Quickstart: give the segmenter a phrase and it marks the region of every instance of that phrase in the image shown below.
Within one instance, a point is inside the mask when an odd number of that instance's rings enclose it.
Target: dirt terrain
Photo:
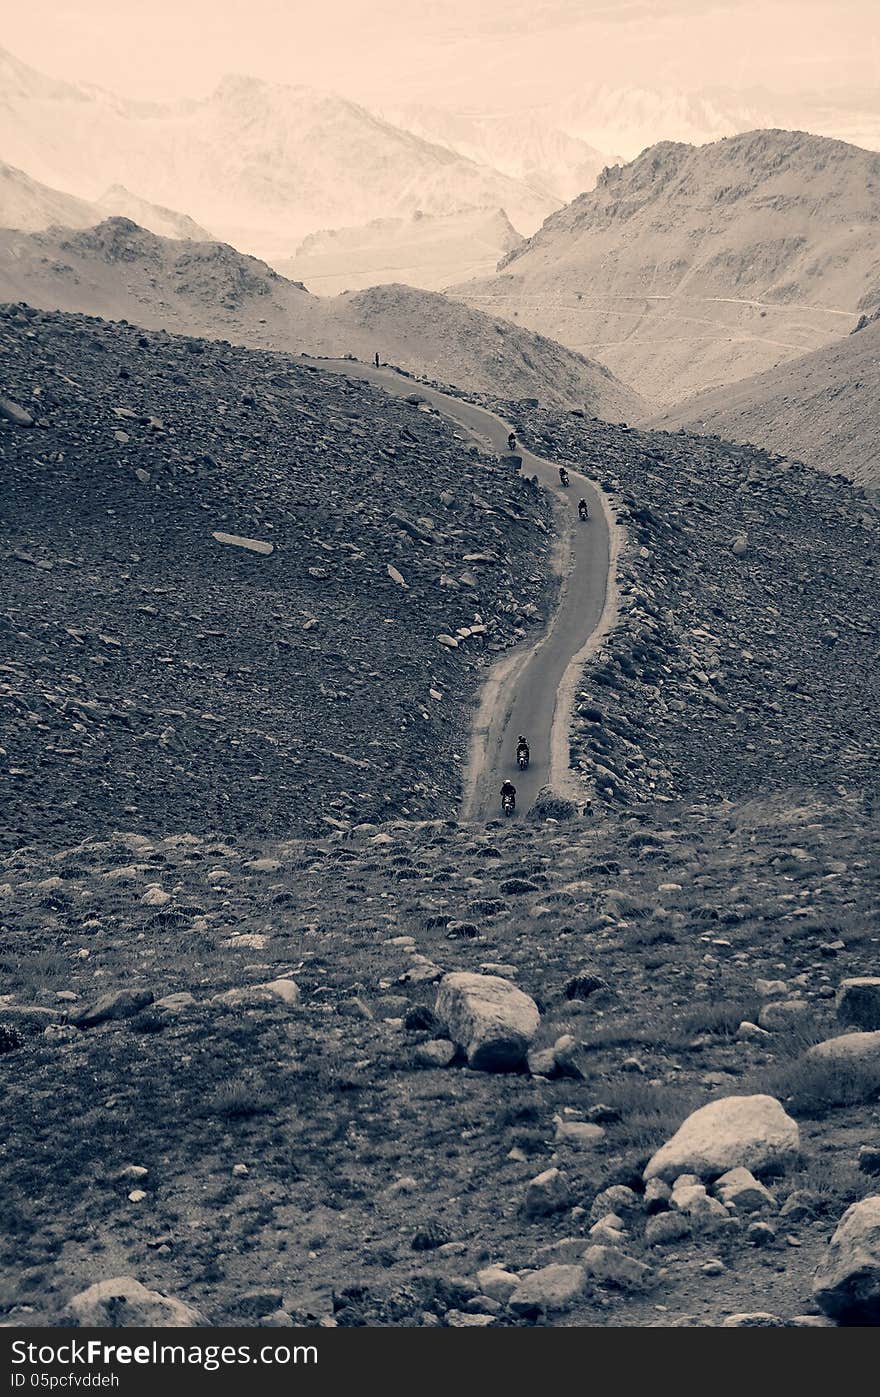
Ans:
[[[805,796],[732,805],[679,804],[561,824],[387,824],[302,842],[109,833],[52,852],[31,844],[0,864],[4,1041],[3,1256],[6,1323],[57,1323],[72,1295],[101,1279],[128,1275],[195,1308],[206,1323],[457,1324],[476,1311],[496,1324],[713,1325],[736,1313],[768,1312],[780,1324],[812,1311],[811,1274],[844,1207],[878,1188],[856,1164],[861,1145],[878,1145],[877,1070],[830,1075],[804,1063],[805,1046],[836,1031],[832,996],[840,979],[877,970],[876,826],[853,801]],[[648,1157],[697,1105],[754,1090],[776,1094],[801,1127],[800,1159],[769,1184],[775,1203],[717,1226],[685,1223],[664,1242],[648,1244],[640,1173]],[[570,1034],[577,1044],[564,1077],[432,1066],[424,1051],[445,1034],[432,1012],[443,971],[497,969],[537,1000],[542,1016],[538,1047]],[[635,1284],[592,1283],[574,1305],[543,1318],[518,1317],[486,1300],[475,1272],[494,1262],[519,1270],[547,1264],[546,1248],[567,1238],[588,1245],[599,1191],[615,1183],[637,1188],[636,1210],[626,1215],[625,1254],[651,1267]],[[556,1166],[568,1178],[568,1205],[531,1219],[523,1210],[529,1180]],[[795,1026],[744,1038],[737,1027],[783,997],[802,1004]],[[124,989],[111,1016],[86,1029],[65,1024],[65,1015]],[[602,1132],[584,1148],[561,1134],[558,1122],[599,1122]],[[301,993],[291,1004],[255,987],[287,976]]]

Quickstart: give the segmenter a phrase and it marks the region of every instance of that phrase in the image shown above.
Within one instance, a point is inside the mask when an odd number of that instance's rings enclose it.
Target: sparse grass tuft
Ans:
[[[794,1115],[822,1118],[836,1108],[872,1103],[880,1098],[880,1063],[857,1062],[843,1063],[802,1056],[792,1061],[775,1066],[766,1073],[759,1088],[781,1099]]]

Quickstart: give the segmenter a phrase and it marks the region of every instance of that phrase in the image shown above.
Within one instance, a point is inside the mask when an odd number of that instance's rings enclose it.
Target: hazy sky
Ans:
[[[418,99],[445,104],[495,107],[548,100],[586,80],[626,86],[671,85],[691,90],[706,86],[767,87],[778,92],[880,84],[878,0],[582,0],[278,0],[31,0],[27,5],[8,6],[0,41],[22,60],[51,75],[90,81],[134,97],[205,95],[225,72],[243,72],[278,81],[306,82],[387,106]]]

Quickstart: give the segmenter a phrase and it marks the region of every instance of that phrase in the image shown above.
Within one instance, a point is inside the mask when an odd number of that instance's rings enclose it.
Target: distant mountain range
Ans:
[[[302,87],[291,87],[230,75],[205,100],[158,104],[131,102],[94,87],[51,80],[0,51],[0,145],[4,158],[40,181],[94,201],[108,185],[136,183],[139,196],[157,204],[182,209],[236,245],[272,258],[291,255],[304,235],[318,229],[366,223],[375,218],[449,214],[465,210],[503,208],[518,231],[531,232],[561,201],[536,187],[394,125],[342,97]]]
[[[533,237],[509,254],[494,277],[461,285],[453,292],[470,305],[520,322],[608,365],[641,394],[662,408],[709,387],[730,383],[826,344],[850,330],[859,312],[880,303],[880,155],[837,141],[797,131],[754,131],[699,147],[663,141],[627,165],[606,170],[596,187],[551,216]]]
[[[473,310],[441,295],[394,284],[333,298],[319,299],[260,261],[222,243],[176,241],[151,234],[128,220],[113,217],[95,228],[30,233],[0,232],[0,302],[25,301],[40,308],[72,311],[259,348],[336,357],[380,358],[435,381],[510,398],[533,397],[614,421],[632,420],[648,411],[645,403],[604,368],[530,331]]]
[[[326,296],[394,281],[425,289],[440,290],[461,278],[491,275],[500,259],[522,243],[522,237],[516,232],[503,210],[470,210],[441,216],[413,215],[409,218],[379,219],[360,227],[319,231],[308,236],[290,259],[275,260],[274,267],[282,274],[305,282],[311,291]]]
[[[19,169],[0,161],[0,227],[35,232],[53,226],[82,228],[94,226],[113,214],[129,217],[145,228],[160,235],[173,238],[207,240],[212,235],[186,215],[151,203],[139,197],[120,185],[111,186],[96,202],[81,199],[40,183]]]

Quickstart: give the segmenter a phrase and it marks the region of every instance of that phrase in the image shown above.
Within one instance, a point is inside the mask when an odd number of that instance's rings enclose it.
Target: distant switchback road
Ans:
[[[609,583],[614,539],[605,500],[588,479],[568,466],[571,486],[560,487],[559,463],[549,462],[518,446],[524,476],[534,476],[554,494],[559,531],[557,556],[562,585],[557,608],[541,638],[516,647],[494,665],[486,682],[475,723],[463,794],[462,814],[465,819],[483,819],[500,813],[500,785],[508,776],[517,788],[517,815],[526,812],[541,788],[550,785],[561,791],[569,787],[569,699],[580,661],[609,622],[614,601]],[[512,426],[493,413],[398,374],[391,370],[348,360],[323,360],[303,356],[323,370],[369,381],[400,398],[415,393],[479,442],[501,455],[508,454],[507,439]],[[530,766],[525,773],[518,772],[515,755],[517,736],[524,733],[530,745]],[[586,524],[578,520],[577,501],[584,497],[591,517]]]

